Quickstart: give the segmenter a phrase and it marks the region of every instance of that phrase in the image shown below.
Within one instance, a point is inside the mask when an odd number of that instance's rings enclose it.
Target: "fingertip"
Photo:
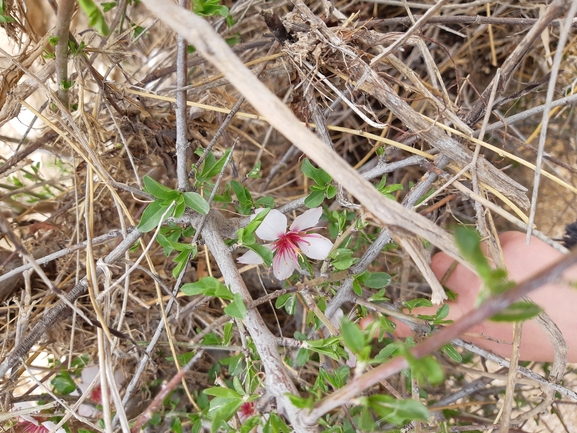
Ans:
[[[431,268],[438,279],[441,280],[454,261],[455,260],[444,252],[439,252],[434,255],[431,261]]]

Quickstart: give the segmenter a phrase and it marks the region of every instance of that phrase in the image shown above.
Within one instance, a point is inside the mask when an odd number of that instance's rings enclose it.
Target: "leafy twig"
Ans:
[[[475,325],[491,317],[495,314],[505,309],[515,301],[520,299],[536,289],[560,276],[566,270],[577,262],[577,252],[573,252],[549,266],[529,280],[523,282],[503,293],[487,300],[481,306],[467,314],[453,324],[439,331],[411,350],[413,356],[420,358],[437,350]],[[313,410],[306,416],[305,421],[308,425],[313,425],[317,419],[329,411],[347,402],[361,391],[396,373],[409,366],[408,361],[402,357],[397,357],[371,371],[357,377],[342,388],[318,402]]]

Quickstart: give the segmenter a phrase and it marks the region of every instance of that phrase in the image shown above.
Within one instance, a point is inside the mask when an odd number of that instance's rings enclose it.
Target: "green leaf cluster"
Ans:
[[[178,252],[177,256],[172,260],[178,264],[172,269],[172,274],[176,279],[185,268],[187,263],[195,257],[198,251],[197,245],[189,243],[179,242],[182,237],[190,237],[194,235],[195,231],[193,227],[184,228],[173,223],[169,223],[167,227],[161,227],[156,238],[157,242],[163,247],[165,255],[168,256],[175,251]]]
[[[250,403],[258,398],[258,395],[253,395],[244,389],[238,377],[234,377],[232,381],[232,388],[222,387],[216,387],[205,389],[202,394],[214,397],[209,404],[207,415],[211,422],[211,432],[231,430],[225,423],[235,415],[244,403]],[[242,432],[248,432],[260,422],[259,417],[253,417],[243,423]]]
[[[304,341],[302,346],[297,353],[296,361],[296,365],[300,367],[306,364],[309,360],[312,352],[325,356],[337,361],[343,358],[349,358],[341,343],[341,337],[329,337],[329,338],[314,340],[308,340]],[[306,335],[302,337],[306,339]]]
[[[335,210],[326,214],[329,220],[329,224],[328,229],[329,233],[332,238],[336,238],[345,230],[346,224],[356,218],[356,212],[347,211],[346,209],[340,212]]]
[[[386,185],[386,176],[383,176],[381,180],[377,186],[377,190],[386,197],[392,200],[396,200],[396,198],[391,194],[394,192],[399,191],[403,189],[403,185],[399,184]]]
[[[339,389],[343,387],[346,383],[350,374],[350,367],[346,365],[341,365],[331,373],[322,368],[319,369],[317,378],[313,387],[313,391],[317,390],[321,390],[323,393],[327,393],[333,390]]]
[[[306,197],[304,204],[309,208],[314,208],[320,206],[323,202],[325,198],[331,199],[337,194],[337,188],[332,183],[332,177],[323,170],[319,168],[315,168],[306,157],[302,163],[301,169],[304,175],[313,180],[316,184],[310,186],[311,193]]]
[[[201,295],[212,297],[216,297],[230,302],[223,311],[230,316],[240,319],[244,319],[247,311],[240,294],[234,294],[223,284],[214,277],[207,276],[202,278],[198,281],[193,283],[189,283],[182,286],[181,291],[188,296]]]
[[[209,150],[202,164],[198,169],[194,165],[191,171],[194,173],[196,182],[195,187],[199,188],[204,185],[213,186],[211,179],[220,174],[227,160],[231,150],[229,147],[224,153],[220,159],[216,159],[212,151]],[[198,148],[195,153],[199,156],[203,155],[205,149]]]
[[[145,176],[143,180],[145,190],[154,196],[156,200],[149,204],[143,213],[141,220],[137,228],[142,232],[148,232],[154,229],[165,219],[171,217],[179,218],[183,215],[186,207],[188,207],[197,212],[204,215],[208,213],[210,207],[206,200],[196,192],[180,192],[169,188],[157,182],[149,176]]]
[[[353,251],[347,248],[337,248],[330,253],[328,257],[331,259],[331,264],[335,269],[340,270],[344,270],[349,269],[352,265],[358,261],[358,259],[353,257]]]
[[[237,198],[238,202],[235,206],[237,211],[243,215],[250,215],[257,206],[262,206],[272,208],[274,207],[274,199],[269,196],[262,197],[255,201],[252,196],[248,188],[244,187],[240,182],[233,180],[226,184],[223,193],[214,195],[214,202],[222,203],[226,205],[232,202],[232,192]],[[211,150],[207,153],[206,157],[201,165],[198,169],[193,166],[192,171],[195,177],[195,187],[212,189],[214,186],[211,179],[219,175],[222,170],[230,152],[228,148],[220,159],[216,159]],[[254,168],[250,171],[247,177],[252,178],[260,177],[260,163],[257,163]],[[201,157],[204,153],[204,149],[198,147],[196,154]]]

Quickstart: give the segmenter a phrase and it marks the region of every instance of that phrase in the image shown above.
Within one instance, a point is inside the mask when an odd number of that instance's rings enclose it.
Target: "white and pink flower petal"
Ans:
[[[308,210],[299,216],[295,218],[293,222],[290,227],[290,231],[302,231],[316,226],[318,223],[322,214],[322,207],[316,207]]]
[[[238,262],[244,264],[252,265],[256,265],[263,264],[264,263],[262,258],[252,250],[250,250],[238,258],[237,259]]]
[[[273,241],[278,239],[281,235],[285,234],[287,226],[287,219],[285,215],[278,210],[272,209],[262,222],[258,228],[255,233],[260,239],[268,241]]]
[[[299,269],[298,259],[296,253],[292,250],[288,249],[282,250],[279,249],[273,259],[273,272],[276,278],[282,281],[290,277],[294,273],[295,269]]]
[[[327,257],[333,246],[333,243],[328,239],[318,234],[303,234],[297,242],[299,248],[303,254],[312,259],[319,260],[323,260]]]

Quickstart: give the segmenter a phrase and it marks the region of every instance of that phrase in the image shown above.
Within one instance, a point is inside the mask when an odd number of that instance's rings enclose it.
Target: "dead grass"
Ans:
[[[248,89],[241,95],[247,98],[222,134],[215,135],[240,97],[240,69],[227,71],[205,45],[197,47],[212,63],[195,53],[188,56],[186,130],[176,131],[176,35],[163,21],[173,25],[168,10],[160,22],[141,4],[106,13],[107,21],[118,25],[107,39],[96,35],[78,11],[70,27],[72,36],[87,47],[68,61],[71,112],[62,109],[55,94],[55,60],[41,56],[54,48],[47,42],[57,18],[29,0],[5,3],[14,23],[3,24],[14,57],[2,59],[0,94],[1,156],[0,204],[5,232],[0,257],[3,274],[20,267],[25,250],[38,260],[61,251],[61,256],[41,264],[52,288],[35,273],[20,270],[14,278],[0,280],[2,355],[6,368],[1,389],[3,412],[14,410],[13,404],[31,398],[52,402],[50,381],[80,356],[99,366],[113,389],[103,409],[124,413],[129,421],[140,417],[165,380],[169,381],[180,370],[170,356],[196,352],[194,369],[173,392],[173,403],[151,407],[165,416],[151,431],[169,431],[171,421],[181,413],[199,413],[199,392],[231,378],[221,359],[239,354],[254,363],[254,374],[263,382],[251,393],[273,398],[291,390],[306,394],[319,375],[319,366],[331,370],[345,362],[319,359],[286,370],[281,361],[293,362],[299,347],[293,332],[315,335],[308,320],[316,307],[340,308],[354,320],[367,311],[354,304],[347,277],[314,287],[304,276],[291,282],[300,295],[296,315],[274,307],[274,298],[254,309],[254,321],[263,319],[281,353],[273,360],[246,341],[263,325],[235,323],[230,347],[217,347],[227,320],[218,299],[178,296],[172,311],[162,314],[177,280],[171,275],[175,263],[148,234],[141,239],[149,251],[118,249],[129,228],[137,224],[149,200],[140,192],[145,174],[176,190],[180,163],[189,169],[216,136],[213,152],[217,159],[234,144],[232,163],[224,172],[219,195],[230,180],[242,182],[255,199],[270,197],[296,217],[312,182],[299,170],[306,155],[329,172],[340,157],[361,174],[395,163],[394,171],[381,170],[368,179],[376,184],[386,172],[387,185],[400,184],[402,189],[393,193],[400,204],[415,203],[430,187],[443,190],[423,207],[390,208],[350,180],[340,168],[332,177],[343,185],[345,192],[323,203],[332,211],[348,209],[350,219],[368,223],[347,240],[361,259],[386,225],[399,248],[389,249],[361,268],[394,276],[386,294],[393,300],[429,296],[438,284],[427,263],[431,250],[425,250],[415,234],[452,254],[459,255],[445,229],[458,223],[475,224],[485,238],[494,238],[497,231],[527,227],[534,170],[542,115],[531,115],[505,127],[491,128],[491,124],[545,103],[548,81],[560,35],[557,18],[564,19],[566,10],[551,18],[531,42],[526,34],[536,26],[544,5],[448,1],[410,36],[403,1],[337,3],[330,19],[320,1],[310,5],[308,16],[303,3],[241,1],[228,5],[237,23],[228,29],[222,18],[207,19],[224,38],[236,38],[231,47],[241,61],[328,147],[316,149],[280,111],[261,109],[268,95]],[[420,397],[429,406],[443,400],[448,431],[475,424],[481,430],[507,422],[517,426],[509,431],[574,431],[560,408],[574,404],[567,394],[548,401],[535,381],[508,385],[516,402],[507,421],[498,417],[507,385],[506,372],[455,402],[449,397],[486,374],[486,361],[463,350],[468,374],[444,355],[436,354],[446,370],[446,382],[436,387],[423,385]],[[544,147],[543,180],[535,207],[536,234],[559,249],[564,226],[577,218],[575,195],[575,111],[574,102],[552,109]],[[218,218],[208,222],[198,252],[179,283],[194,282],[207,275],[221,278],[249,302],[284,287],[264,267],[240,269],[241,281],[214,249],[247,220],[233,204],[214,204]],[[573,95],[577,65],[574,27],[570,28],[552,100]],[[79,396],[45,413],[73,416],[68,424],[74,432],[91,422],[71,409]],[[400,374],[388,378],[390,391],[371,387],[370,393],[395,391],[406,397],[420,398]],[[331,412],[330,424],[353,418],[344,406]],[[523,414],[546,401],[547,418],[536,412],[523,427]],[[436,423],[411,426],[417,431],[443,431],[440,411]],[[274,365],[283,370],[278,392],[269,390]],[[406,39],[392,55],[378,60],[379,54],[402,37]],[[179,131],[191,146],[185,155],[176,152]],[[493,87],[496,104],[490,118],[482,119]],[[408,1],[415,21],[427,10]],[[469,22],[470,17],[487,17],[489,8],[494,22]],[[570,390],[575,381],[571,367],[563,385]],[[59,299],[66,295],[76,304],[73,313]],[[93,431],[113,431],[112,423],[102,427],[92,420]],[[119,404],[134,376],[129,402]],[[528,368],[546,377],[542,364],[531,364]],[[88,248],[75,245],[108,235]],[[259,410],[270,411],[267,398],[259,399]],[[246,177],[260,161],[260,177]],[[506,83],[491,84],[499,69]],[[305,431],[288,412],[293,429]],[[481,129],[488,131],[476,141],[470,137]],[[111,379],[118,370],[125,379],[118,383]],[[470,196],[486,198],[477,208]],[[529,44],[518,57],[512,56],[522,44]],[[435,172],[425,161],[431,161],[444,172]],[[107,268],[96,266],[109,254]],[[135,25],[147,30],[136,38]],[[267,10],[268,28],[259,12]],[[156,331],[160,341],[149,346]],[[48,24],[37,17],[52,16]]]

